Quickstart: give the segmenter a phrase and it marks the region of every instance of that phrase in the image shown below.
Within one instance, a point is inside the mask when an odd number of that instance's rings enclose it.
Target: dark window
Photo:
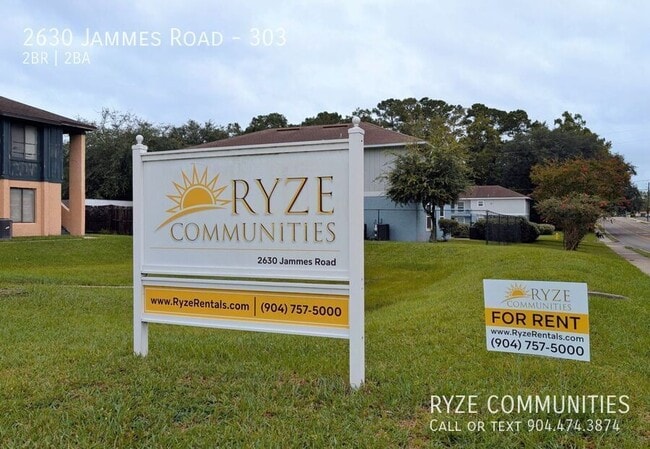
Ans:
[[[11,129],[11,138],[12,142],[11,153],[11,157],[15,159],[21,159],[34,161],[37,160],[37,128],[33,126],[26,126],[18,124],[12,124]]]

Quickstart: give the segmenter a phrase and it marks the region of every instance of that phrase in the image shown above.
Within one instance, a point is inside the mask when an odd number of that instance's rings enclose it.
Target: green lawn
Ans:
[[[0,242],[0,447],[75,448],[133,447],[360,448],[476,447],[481,448],[638,448],[650,446],[650,279],[591,237],[575,252],[563,252],[560,241],[551,237],[531,245],[494,245],[465,241],[431,244],[376,242],[366,244],[366,385],[354,393],[348,387],[347,341],[340,340],[159,325],[150,325],[148,357],[133,356],[131,289],[131,242],[130,237],[100,236],[94,238],[15,239]],[[482,285],[483,278],[556,280],[587,282],[589,290],[626,296],[624,300],[590,296],[591,363],[485,351]],[[484,403],[489,396],[553,395],[629,396],[627,413],[563,414],[489,413]],[[529,419],[556,421],[560,419],[616,419],[620,430],[528,431]],[[478,414],[431,414],[431,395],[479,395]],[[464,431],[431,431],[431,419],[455,421]],[[521,421],[519,432],[491,430],[490,421]],[[486,432],[469,432],[465,425],[480,420],[487,424]]]

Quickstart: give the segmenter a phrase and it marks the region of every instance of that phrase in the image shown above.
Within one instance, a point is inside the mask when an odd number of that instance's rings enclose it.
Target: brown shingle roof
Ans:
[[[486,186],[472,186],[460,194],[458,198],[469,199],[476,199],[499,198],[528,198],[527,196],[498,185],[490,185]]]
[[[60,126],[67,132],[77,133],[95,130],[94,126],[53,113],[0,96],[0,116],[10,117],[33,122],[49,124]]]
[[[353,127],[349,124],[302,126],[269,129],[250,133],[199,145],[191,148],[207,148],[237,146],[260,145],[315,141],[343,139],[348,139],[348,128]],[[365,147],[399,145],[421,142],[421,139],[389,130],[373,124],[361,122],[360,127],[365,130],[364,143]]]

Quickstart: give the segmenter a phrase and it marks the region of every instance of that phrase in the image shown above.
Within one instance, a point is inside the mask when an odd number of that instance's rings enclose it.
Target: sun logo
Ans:
[[[186,215],[206,210],[217,209],[222,209],[232,201],[219,198],[227,186],[216,187],[219,175],[218,173],[208,181],[208,171],[207,166],[200,175],[195,165],[192,169],[191,178],[181,169],[182,183],[172,182],[177,192],[175,195],[167,195],[176,205],[165,212],[173,214],[156,229],[159,229],[174,220]]]
[[[516,299],[521,299],[528,298],[530,294],[525,287],[520,284],[512,284],[506,293],[506,296],[504,302],[509,300]]]

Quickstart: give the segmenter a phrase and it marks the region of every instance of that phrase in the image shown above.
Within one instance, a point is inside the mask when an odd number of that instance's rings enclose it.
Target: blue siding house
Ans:
[[[403,241],[428,241],[430,233],[430,223],[420,204],[411,204],[404,206],[395,204],[386,196],[385,182],[382,177],[390,168],[396,155],[407,150],[408,145],[423,143],[419,138],[392,131],[363,121],[360,125],[364,130],[364,221],[367,238],[373,238]],[[200,145],[193,148],[211,148],[318,141],[347,138],[347,131],[353,124],[337,124],[333,125],[300,126],[264,130]]]

